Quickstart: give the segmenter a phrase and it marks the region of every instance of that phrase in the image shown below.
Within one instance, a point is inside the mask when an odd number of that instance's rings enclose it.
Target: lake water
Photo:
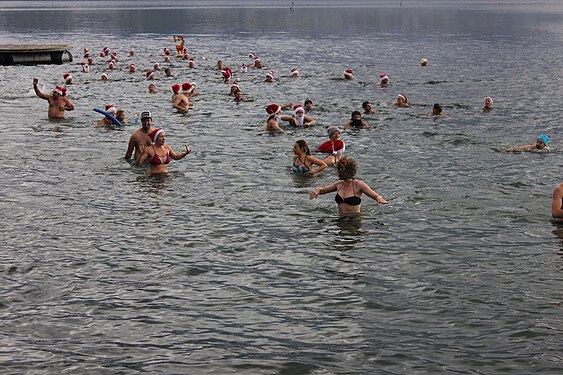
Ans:
[[[0,43],[69,43],[76,60],[66,65],[0,66],[0,143],[4,149],[0,206],[2,216],[0,258],[0,368],[2,373],[53,374],[119,373],[206,374],[559,374],[563,371],[562,270],[563,227],[550,222],[551,190],[561,181],[562,117],[563,8],[560,3],[406,1],[342,7],[288,6],[270,1],[241,3],[241,8],[198,8],[196,3],[80,2],[70,9],[67,2],[11,2],[0,9]],[[326,126],[343,125],[364,100],[371,100],[380,114],[363,116],[371,128],[343,133],[348,155],[359,161],[359,176],[391,203],[381,207],[365,196],[360,219],[339,219],[333,193],[309,201],[309,191],[337,180],[334,168],[307,179],[289,173],[294,141],[304,138],[313,147],[326,140]],[[194,151],[186,159],[171,162],[168,177],[148,178],[145,167],[132,167],[122,159],[139,112],[152,110],[155,126],[165,127],[169,144],[178,152],[187,141]],[[265,104],[314,100],[316,126],[273,136],[264,132]],[[198,69],[176,60],[170,64],[175,78],[158,77],[156,95],[149,95],[144,74],[161,56],[163,47],[175,48],[171,34],[183,34]],[[46,102],[33,95],[32,76],[49,91],[68,71],[76,78],[68,93],[76,108],[62,121],[48,121]],[[90,74],[79,72],[83,46],[96,54],[105,46],[118,52],[121,64],[106,83],[98,79],[108,63],[98,56]],[[171,84],[197,81],[200,93],[187,117],[170,108]],[[130,124],[122,131],[95,128],[100,115],[91,110],[109,103],[125,109]],[[232,67],[249,102],[234,104],[214,67],[218,59]],[[505,147],[532,143],[540,133],[550,134],[551,153],[506,153]],[[258,54],[267,68],[238,73],[250,50]],[[406,93],[412,106],[400,109],[390,106],[399,92]],[[450,118],[432,119],[426,115],[437,101]],[[480,111],[485,95],[494,96],[494,111]],[[380,72],[390,75],[391,87],[376,87]],[[273,85],[262,83],[268,69],[278,72]],[[343,70],[354,69],[355,80],[341,80]],[[141,69],[134,75],[124,71],[132,61]],[[302,73],[296,81],[288,76],[293,66]],[[129,48],[136,48],[136,58],[127,58]],[[428,57],[428,67],[419,67],[421,57]]]

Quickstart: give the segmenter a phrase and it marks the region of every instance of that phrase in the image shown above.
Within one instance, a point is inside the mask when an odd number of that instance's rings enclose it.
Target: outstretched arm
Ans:
[[[357,181],[358,185],[359,186],[361,191],[371,198],[375,200],[378,204],[387,204],[390,202],[388,202],[380,195],[368,186],[365,182],[361,181]]]
[[[37,78],[33,78],[33,87],[35,92],[37,96],[45,100],[47,100],[49,99],[48,95],[45,94],[40,91],[38,87],[38,80]]]
[[[315,199],[320,195],[336,191],[337,189],[337,185],[339,181],[336,182],[330,185],[324,187],[316,188],[310,193],[310,199]]]

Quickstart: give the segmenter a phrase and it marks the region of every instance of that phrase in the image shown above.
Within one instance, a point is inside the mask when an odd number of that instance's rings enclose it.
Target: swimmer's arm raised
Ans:
[[[189,154],[191,151],[188,144],[185,144],[184,147],[185,147],[185,151],[183,153],[177,154],[168,146],[167,145],[170,157],[175,160],[180,160]]]
[[[45,100],[49,100],[49,96],[40,91],[38,87],[38,80],[39,79],[35,78],[33,80],[33,87],[35,92],[37,96]]]

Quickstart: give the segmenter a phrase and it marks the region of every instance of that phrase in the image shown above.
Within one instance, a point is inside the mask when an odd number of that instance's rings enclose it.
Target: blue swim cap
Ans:
[[[537,140],[542,141],[547,147],[547,145],[549,141],[549,136],[545,135],[546,134],[541,134],[537,139]]]

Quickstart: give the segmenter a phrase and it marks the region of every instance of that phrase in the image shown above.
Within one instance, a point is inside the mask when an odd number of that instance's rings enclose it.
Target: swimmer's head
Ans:
[[[175,85],[171,85],[173,86],[171,87],[174,94],[178,94],[181,88],[182,87],[178,84],[173,84]]]
[[[279,105],[275,104],[271,104],[266,107],[266,112],[269,114],[277,114],[281,112],[281,108]]]
[[[360,112],[358,111],[353,111],[351,115],[351,120],[361,120],[361,116],[362,117]]]
[[[536,144],[536,148],[541,149],[545,148],[548,144],[549,140],[549,136],[548,136],[545,134],[541,134],[537,139]]]
[[[126,115],[125,111],[121,109],[117,110],[117,111],[115,116],[117,120],[124,124],[125,119]]]
[[[129,52],[129,56],[133,57],[135,54],[134,48],[133,50],[132,48]]]
[[[65,73],[67,74],[63,74],[63,78],[66,84],[71,84],[72,82],[73,77],[72,76],[70,73]]]
[[[305,109],[309,110],[313,108],[313,101],[311,99],[307,99],[304,101],[304,105]]]
[[[160,128],[155,128],[149,135],[149,137],[152,143],[155,144],[161,135],[161,133],[164,137],[164,129]],[[161,137],[162,140],[165,140],[163,139],[165,138]]]
[[[439,103],[435,103],[433,106],[432,110],[432,114],[435,115],[440,115],[442,112],[442,107]]]
[[[53,90],[53,94],[57,96],[66,96],[66,89],[62,87],[57,85]]]
[[[338,138],[338,136],[341,132],[341,131],[338,127],[334,126],[327,128],[327,131],[329,138],[332,138],[334,134],[335,138]]]
[[[153,67],[154,70],[158,70],[160,69],[160,65],[158,62],[154,64]]]
[[[275,72],[273,71],[269,71],[266,75],[265,77],[267,81],[273,81],[274,75],[275,77]]]
[[[299,105],[295,105],[297,106],[294,106],[294,114],[298,117],[303,117],[304,115],[304,110],[303,106]]]
[[[407,99],[406,95],[401,93],[397,95],[397,102],[400,104],[406,104],[408,103],[408,99]]]
[[[155,78],[154,72],[152,71],[148,71],[146,74],[146,79],[149,80],[154,80]]]
[[[141,120],[146,119],[152,119],[152,115],[150,111],[145,111],[141,112],[140,118]]]
[[[371,111],[372,107],[372,103],[370,101],[366,101],[362,103],[362,108],[367,112]]]
[[[148,87],[149,93],[154,93],[158,92],[156,90],[156,86],[154,84],[150,84]]]
[[[355,160],[349,157],[342,157],[336,165],[339,179],[345,181],[349,181],[355,178],[357,171],[357,164]]]
[[[173,76],[172,70],[170,68],[166,68],[165,71],[166,76],[171,77]]]
[[[493,106],[493,98],[490,96],[486,96],[484,99],[484,108],[489,109],[491,109]]]
[[[108,80],[109,78],[108,74],[106,73],[102,73],[101,78],[103,80]]]
[[[347,79],[352,79],[353,77],[353,71],[352,69],[348,69],[344,71],[344,78]]]
[[[152,122],[152,116],[151,112],[147,111],[143,111],[145,112],[141,112],[141,117],[140,115],[142,127],[145,131],[147,131],[151,128]]]
[[[134,63],[132,63],[131,65],[130,63],[129,70],[130,72],[134,72],[136,71],[136,67]]]
[[[192,87],[192,84],[188,83],[190,82],[186,82],[182,84],[182,90],[185,92],[189,91]]]
[[[304,151],[306,155],[311,155],[311,152],[305,140],[298,140],[294,145],[294,152],[296,155],[299,150]]]
[[[112,104],[109,104],[105,105],[105,111],[115,116],[117,112],[117,111],[116,107]]]
[[[295,77],[294,78],[299,76],[299,70],[298,72],[297,68],[293,68],[292,70],[291,68],[291,74],[290,72],[291,77]]]
[[[387,84],[389,80],[389,78],[387,74],[383,73],[384,74],[380,74],[380,83],[383,84]]]
[[[427,64],[427,58],[421,58],[421,60],[420,65],[422,66],[426,66]]]

